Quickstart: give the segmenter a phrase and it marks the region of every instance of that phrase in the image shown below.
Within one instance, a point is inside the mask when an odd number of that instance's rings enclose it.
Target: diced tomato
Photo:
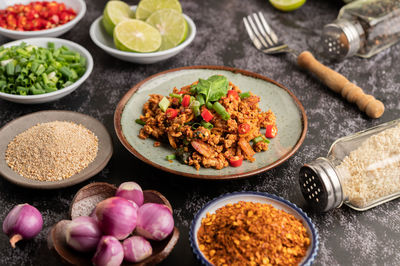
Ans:
[[[177,110],[172,108],[168,108],[165,113],[166,113],[166,116],[167,118],[172,120],[172,118],[173,120],[176,116],[177,118],[178,112]]]
[[[229,98],[231,97],[237,100],[240,98],[237,91],[233,90],[229,90],[227,96]]]
[[[245,134],[249,132],[251,127],[250,126],[249,124],[245,123],[241,124],[238,127],[238,133],[241,134]]]
[[[183,107],[188,107],[190,103],[190,95],[184,95],[184,96],[181,103]]]
[[[268,138],[274,138],[277,134],[278,131],[276,125],[267,125],[266,130],[265,136]]]
[[[243,159],[242,157],[237,156],[233,156],[229,158],[229,162],[232,167],[238,167],[242,165]]]
[[[202,118],[207,122],[211,121],[213,117],[213,116],[210,111],[206,108],[205,107],[201,113]]]

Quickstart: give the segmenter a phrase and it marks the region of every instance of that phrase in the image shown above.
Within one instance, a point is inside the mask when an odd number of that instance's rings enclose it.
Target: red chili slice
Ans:
[[[213,116],[210,111],[206,108],[204,108],[201,114],[202,118],[207,122],[211,121],[213,117]]]
[[[242,165],[243,159],[242,157],[236,156],[231,156],[233,157],[229,158],[229,162],[232,167],[238,167]]]
[[[251,128],[249,124],[245,123],[241,124],[238,127],[238,133],[241,134],[245,134],[249,132]]]
[[[274,138],[277,134],[278,131],[276,125],[267,125],[266,130],[265,136],[268,138]]]
[[[178,115],[178,111],[177,110],[172,108],[168,108],[166,111],[166,117],[169,119],[173,119]]]
[[[181,103],[183,107],[188,107],[190,103],[190,95],[184,95],[183,100],[182,98],[182,103]]]
[[[228,98],[231,97],[237,100],[240,98],[238,92],[234,90],[229,90],[227,96]]]

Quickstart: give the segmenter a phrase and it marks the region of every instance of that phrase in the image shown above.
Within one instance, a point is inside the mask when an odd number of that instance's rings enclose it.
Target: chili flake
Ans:
[[[197,235],[200,250],[212,264],[217,265],[297,265],[305,255],[310,242],[306,229],[300,220],[282,210],[279,210],[268,204],[257,203],[241,201],[234,204],[228,204],[216,210],[215,214],[207,213],[206,217],[202,219],[201,225]]]

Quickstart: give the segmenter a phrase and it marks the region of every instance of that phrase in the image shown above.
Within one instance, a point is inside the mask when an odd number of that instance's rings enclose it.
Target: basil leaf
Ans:
[[[205,103],[212,101],[218,101],[221,97],[226,96],[226,95],[228,91],[229,83],[226,77],[218,75],[213,75],[206,80],[202,79],[199,79],[199,81],[195,88],[195,92],[198,94],[201,94],[205,96]]]

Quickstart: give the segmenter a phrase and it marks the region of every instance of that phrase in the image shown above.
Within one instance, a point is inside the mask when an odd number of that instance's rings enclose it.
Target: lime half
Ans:
[[[172,9],[161,9],[151,14],[146,21],[148,23],[158,29],[162,37],[162,42],[161,46],[159,50],[166,50],[175,47],[186,39],[188,31],[188,27],[187,23],[182,14]]]
[[[147,52],[153,52],[159,49],[161,45],[162,40],[161,35],[157,29],[150,25],[140,20],[134,19],[129,19],[121,22],[115,27],[114,32],[114,42],[117,49],[125,51],[146,53]]]
[[[283,11],[292,11],[302,6],[306,1],[307,0],[269,0],[272,5],[277,9]]]
[[[154,12],[161,9],[173,9],[180,13],[182,13],[182,9],[180,4],[178,0],[141,0],[138,5],[136,12],[136,18],[141,20],[145,20]]]
[[[120,1],[109,1],[106,5],[106,6],[103,13],[103,19],[102,21],[105,28],[108,34],[112,35],[113,33],[114,27],[120,22],[127,19],[132,18],[134,14],[131,10],[129,5],[124,2]]]

